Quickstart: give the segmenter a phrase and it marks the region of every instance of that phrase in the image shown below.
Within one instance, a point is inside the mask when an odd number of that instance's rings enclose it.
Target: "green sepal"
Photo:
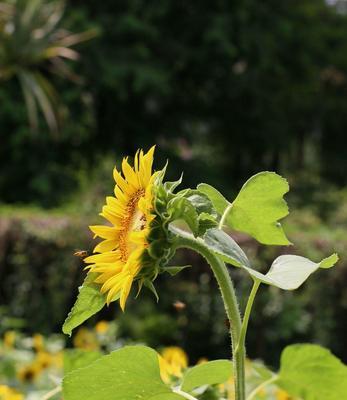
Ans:
[[[172,276],[174,276],[181,272],[183,270],[187,268],[191,268],[193,266],[189,265],[184,265],[186,266],[173,266],[163,267],[161,268],[161,272],[164,273],[164,272],[168,273]]]
[[[168,192],[172,192],[182,183],[183,173],[182,173],[179,179],[175,181],[169,182],[171,181],[168,181],[164,183],[163,184],[164,189]]]
[[[147,279],[143,281],[144,286],[148,288],[154,295],[156,299],[157,302],[159,302],[159,296],[152,281]]]

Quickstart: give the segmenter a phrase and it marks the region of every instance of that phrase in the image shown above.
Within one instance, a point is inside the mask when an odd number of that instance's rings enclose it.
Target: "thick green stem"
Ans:
[[[239,342],[241,333],[241,318],[233,284],[228,271],[224,263],[207,248],[201,239],[197,239],[188,234],[181,232],[174,247],[179,248],[189,248],[199,253],[204,257],[211,267],[218,283],[220,288],[226,311],[230,324],[230,331],[232,342],[232,347],[234,370],[235,388],[236,400],[245,400],[245,352],[236,352],[236,347]]]

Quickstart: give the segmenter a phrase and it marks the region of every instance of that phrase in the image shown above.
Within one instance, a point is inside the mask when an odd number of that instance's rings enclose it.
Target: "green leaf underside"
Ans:
[[[214,207],[219,214],[223,214],[224,211],[228,206],[230,204],[220,192],[212,186],[208,184],[202,183],[197,186],[198,190],[206,195],[211,201]]]
[[[266,284],[278,287],[284,290],[292,290],[296,289],[304,283],[310,275],[323,265],[329,265],[331,268],[338,259],[337,255],[334,254],[318,263],[315,263],[308,259],[297,255],[287,255],[279,256],[273,263],[267,274],[263,274],[251,268],[242,266],[253,278],[257,279]]]
[[[198,189],[209,197],[217,212],[221,215],[227,212],[224,222],[229,227],[238,231],[246,233],[253,237],[260,243],[270,245],[286,245],[291,244],[286,237],[282,227],[278,221],[288,215],[289,211],[283,196],[289,189],[288,183],[285,179],[273,172],[260,172],[249,179],[243,186],[228,211],[225,211],[231,203],[227,201],[221,193],[210,185],[204,184],[199,185]]]
[[[233,265],[240,267],[250,274],[252,278],[260,281],[263,283],[274,286],[284,290],[292,290],[296,289],[304,283],[310,275],[319,268],[330,268],[338,261],[338,257],[335,253],[318,263],[316,263],[306,258],[295,255],[283,255],[278,257],[273,263],[269,271],[265,274],[257,271],[250,267],[250,263],[240,247],[235,243],[231,237],[221,230],[213,228],[207,231],[203,239],[199,238],[194,239],[204,244],[207,249],[208,249],[225,261]],[[170,231],[176,235],[184,237],[190,236],[193,239],[193,235],[170,223],[169,227]]]
[[[182,390],[186,392],[190,392],[194,389],[200,386],[218,384],[226,382],[232,374],[232,363],[227,360],[216,360],[212,361],[198,365],[189,369],[183,377],[182,386]]]
[[[181,197],[177,197],[169,202],[168,207],[168,211],[171,215],[171,220],[179,220],[181,219],[186,222],[189,227],[194,234],[197,235],[199,230],[198,221],[198,215],[196,210],[191,202],[187,198]]]
[[[347,367],[328,350],[317,345],[309,344],[287,346],[281,355],[281,365],[277,384],[293,396],[297,396],[305,400],[341,400],[346,398],[347,388]]]
[[[165,400],[174,400],[183,399],[179,395],[173,394],[169,387],[164,384],[161,379],[159,370],[158,355],[154,350],[144,346],[128,346],[102,357],[86,367],[78,369],[66,375],[63,381],[63,394],[64,400],[79,400],[83,399],[94,400]]]
[[[96,273],[88,273],[88,274],[79,290],[79,293],[76,301],[73,307],[67,317],[65,321],[62,329],[65,334],[71,335],[73,329],[80,325],[89,318],[95,314],[103,308],[106,303],[106,296],[100,293],[100,285],[93,283]]]
[[[88,351],[77,349],[68,349],[64,351],[63,359],[64,367],[63,365],[64,371],[64,375],[75,370],[79,368],[84,367],[90,364],[101,357],[103,356],[100,352],[92,351]]]
[[[213,252],[218,255],[226,262],[238,267],[242,266],[246,266],[250,268],[250,263],[247,257],[243,251],[233,239],[227,234],[221,230],[216,228],[207,230],[205,234],[203,239],[206,246]]]

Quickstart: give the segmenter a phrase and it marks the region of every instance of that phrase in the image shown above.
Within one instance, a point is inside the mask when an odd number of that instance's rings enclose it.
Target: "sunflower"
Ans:
[[[96,273],[94,282],[101,285],[100,289],[101,293],[107,294],[106,299],[107,304],[118,299],[120,300],[120,306],[123,311],[134,280],[138,275],[143,265],[143,254],[149,245],[148,238],[150,231],[150,226],[154,218],[153,211],[153,186],[157,173],[152,173],[154,146],[146,154],[141,150],[136,153],[133,168],[129,163],[127,157],[122,160],[122,173],[115,168],[113,174],[116,183],[114,191],[114,196],[106,197],[106,204],[103,208],[101,214],[111,225],[102,225],[90,226],[91,231],[98,237],[104,239],[93,249],[95,254],[84,259],[85,263],[92,264],[87,267],[91,272]]]
[[[159,360],[160,374],[164,382],[170,382],[170,377],[174,376],[177,377],[181,377],[184,369],[188,368],[188,357],[184,350],[179,347],[174,346],[170,346],[163,349],[163,350],[159,356]]]
[[[0,400],[22,400],[24,399],[24,395],[18,392],[10,387],[6,385],[0,385]]]

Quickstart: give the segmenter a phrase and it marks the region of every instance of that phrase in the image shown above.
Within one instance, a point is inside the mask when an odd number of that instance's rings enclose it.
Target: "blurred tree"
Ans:
[[[53,73],[69,79],[76,82],[80,81],[80,77],[71,70],[65,60],[78,60],[79,54],[70,47],[90,39],[96,35],[96,30],[91,30],[81,33],[75,34],[59,27],[64,11],[64,1],[30,0],[10,0],[0,3],[0,79],[7,80],[17,76],[20,82],[25,100],[32,130],[37,130],[38,124],[37,106],[39,106],[51,131],[57,134],[60,118],[60,110],[57,93],[48,76]]]
[[[90,172],[105,154],[131,154],[139,146],[147,147],[153,143],[160,143],[162,161],[169,156],[176,176],[184,169],[186,185],[195,185],[199,176],[214,180],[216,185],[235,192],[242,181],[251,174],[262,169],[274,169],[297,178],[303,170],[318,178],[327,178],[340,185],[347,183],[343,170],[347,161],[340,150],[345,144],[347,69],[347,16],[323,0],[298,0],[287,2],[246,0],[238,2],[219,0],[212,4],[204,1],[194,4],[169,0],[158,2],[141,0],[105,1],[75,0],[70,2],[64,23],[69,28],[83,30],[93,24],[103,28],[103,37],[91,42],[77,70],[86,78],[86,87],[76,89],[52,77],[50,81],[58,90],[72,117],[62,129],[60,143],[27,137],[21,109],[12,105],[17,102],[16,87],[8,82],[0,88],[3,108],[0,112],[3,137],[0,159],[6,154],[5,170],[11,170],[11,179],[0,178],[0,190],[4,201],[32,201],[56,206],[56,179],[61,180],[61,186],[66,192],[78,184],[72,175],[85,167]],[[30,169],[25,179],[18,169],[19,161]],[[70,171],[64,178],[55,174],[59,168]],[[69,182],[69,187],[64,188],[64,181]]]

